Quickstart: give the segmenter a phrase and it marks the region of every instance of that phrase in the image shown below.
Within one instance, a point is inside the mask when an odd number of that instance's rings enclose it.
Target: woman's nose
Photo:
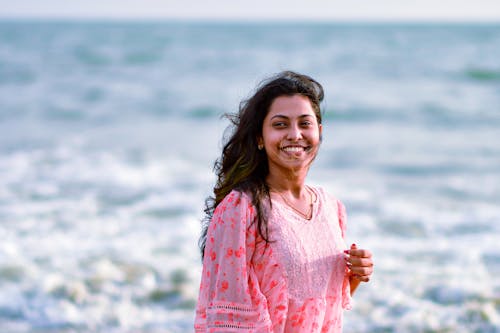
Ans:
[[[298,140],[302,138],[302,134],[301,129],[297,126],[290,126],[287,137],[287,139],[292,140]]]

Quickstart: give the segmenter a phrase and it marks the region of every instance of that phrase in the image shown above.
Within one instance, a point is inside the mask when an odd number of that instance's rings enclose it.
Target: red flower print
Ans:
[[[244,249],[241,245],[239,249],[235,251],[235,256],[238,258],[242,257],[240,256],[244,253]]]

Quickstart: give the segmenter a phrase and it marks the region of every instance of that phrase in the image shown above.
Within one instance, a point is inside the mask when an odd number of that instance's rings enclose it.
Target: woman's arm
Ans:
[[[256,274],[251,261],[255,247],[256,232],[254,223],[255,213],[250,200],[246,195],[233,191],[218,205],[208,228],[199,297],[196,311],[195,332],[219,332],[223,331],[266,332],[271,331],[271,324],[267,310],[264,305],[268,303],[260,290]]]

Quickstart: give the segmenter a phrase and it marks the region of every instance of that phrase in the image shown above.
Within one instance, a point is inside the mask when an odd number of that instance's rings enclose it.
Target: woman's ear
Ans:
[[[322,141],[322,132],[323,128],[322,124],[320,124],[318,125],[319,129],[319,134],[320,144]]]
[[[262,150],[264,147],[263,138],[259,136],[257,139],[257,146],[258,150]]]

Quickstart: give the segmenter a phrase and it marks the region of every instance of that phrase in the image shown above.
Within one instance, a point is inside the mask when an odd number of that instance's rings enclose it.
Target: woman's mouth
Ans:
[[[310,149],[310,147],[308,146],[285,146],[280,148],[280,150],[281,150],[288,153],[296,153],[305,151],[309,151]]]

